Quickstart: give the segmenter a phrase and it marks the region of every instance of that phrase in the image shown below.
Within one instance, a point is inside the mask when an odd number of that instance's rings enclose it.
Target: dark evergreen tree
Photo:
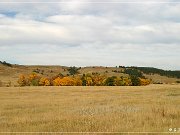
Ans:
[[[118,77],[114,76],[111,76],[113,77],[108,77],[105,82],[105,85],[108,86],[114,86],[116,84],[114,83],[116,78]]]
[[[140,86],[141,85],[139,77],[135,76],[130,76],[132,84],[132,86]]]

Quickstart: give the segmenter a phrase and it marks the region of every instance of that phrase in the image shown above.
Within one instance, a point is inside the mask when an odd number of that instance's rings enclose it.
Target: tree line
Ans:
[[[158,74],[162,76],[172,77],[176,78],[180,78],[180,71],[176,71],[166,70],[159,69],[151,67],[132,67],[133,69],[138,70],[146,74]]]
[[[3,61],[0,61],[0,64],[2,64],[6,66],[12,67],[12,64],[9,63],[5,61],[1,62]]]
[[[19,86],[142,86],[149,85],[151,81],[145,78],[141,78],[136,76],[122,77],[124,76],[118,77],[114,76],[110,77],[104,76],[106,75],[94,74],[84,74],[81,76],[65,76],[59,75],[52,77],[44,77],[39,75],[35,73],[31,73],[33,74],[25,75],[20,75],[18,81]]]

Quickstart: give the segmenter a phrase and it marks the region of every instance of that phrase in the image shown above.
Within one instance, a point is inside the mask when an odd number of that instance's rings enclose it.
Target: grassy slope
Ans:
[[[5,131],[63,131],[68,132],[73,131],[82,132],[107,131],[154,131],[161,132],[163,131],[168,132],[168,128],[179,128],[180,122],[180,85],[149,85],[151,86],[139,87],[88,87],[20,87],[22,88],[4,87],[0,87],[0,132]]]
[[[0,64],[0,81],[1,81],[5,84],[7,84],[10,80],[12,85],[12,86],[17,85],[17,81],[20,74],[29,74],[33,72],[33,70],[40,69],[40,73],[44,70],[43,75],[39,74],[42,76],[44,76],[49,77],[54,76],[60,73],[66,75],[69,73],[67,69],[67,67],[57,66],[23,66],[13,65],[13,67],[3,66],[5,65]],[[84,67],[83,69],[82,67],[79,71],[80,74],[85,74],[94,72],[98,72],[98,73],[107,75],[108,76],[128,76],[127,74],[121,73],[116,73],[111,71],[115,70],[119,71],[123,70],[121,68],[109,67]],[[175,83],[178,79],[180,82],[180,79],[173,78],[169,78],[165,76],[155,75],[144,75],[147,77],[152,79],[154,83],[155,82],[171,83]]]

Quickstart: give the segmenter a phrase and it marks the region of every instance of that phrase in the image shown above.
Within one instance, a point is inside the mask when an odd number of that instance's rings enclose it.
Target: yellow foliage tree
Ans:
[[[77,86],[82,86],[82,81],[80,77],[76,77],[72,79],[74,80],[74,85]]]
[[[30,81],[38,78],[38,75],[34,73],[33,73],[29,75],[29,79]]]
[[[69,77],[63,77],[60,82],[60,85],[63,86],[73,86],[75,84],[73,79]]]
[[[70,77],[65,77],[61,78],[59,77],[53,80],[53,85],[56,86],[74,86],[76,84],[76,80]]]
[[[150,84],[150,80],[146,79],[140,78],[140,82],[141,86],[145,86]]]
[[[28,76],[29,84],[32,86],[38,86],[39,84],[39,82],[40,78],[37,74],[33,73]]]
[[[123,79],[119,77],[115,78],[114,82],[115,86],[123,86],[124,84]]]
[[[131,86],[132,84],[131,79],[127,77],[123,78],[124,85],[127,86]]]
[[[55,78],[53,81],[53,85],[56,86],[60,86],[61,82],[61,78],[59,77]]]
[[[20,75],[18,81],[17,81],[20,86],[26,86],[28,82],[25,76],[26,75]]]
[[[104,84],[106,77],[98,74],[97,74],[93,76],[92,75],[93,85],[94,86],[100,86],[104,85]]]
[[[49,79],[44,77],[42,77],[39,81],[39,85],[42,86],[50,86],[51,84]]]
[[[88,76],[86,76],[85,80],[86,78],[86,86],[92,86],[93,85],[93,81],[92,77]]]

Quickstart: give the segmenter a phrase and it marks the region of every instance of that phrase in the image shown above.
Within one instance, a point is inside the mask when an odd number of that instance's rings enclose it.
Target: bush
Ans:
[[[82,86],[86,86],[86,82],[85,75],[84,73],[81,79],[82,83]]]
[[[31,79],[30,86],[39,86],[39,80],[37,79],[33,79],[32,81]]]
[[[113,77],[108,77],[105,82],[105,85],[108,86],[115,86],[115,79],[118,77],[114,76],[111,76]]]
[[[132,84],[132,86],[140,86],[141,84],[139,77],[135,76],[130,76]]]
[[[143,86],[149,85],[151,81],[147,79],[140,78],[140,85]]]
[[[42,86],[50,86],[51,84],[50,80],[48,78],[42,77],[39,81],[39,85]]]
[[[20,75],[18,81],[17,81],[20,87],[21,86],[28,86],[29,85],[28,81],[25,76],[26,75]]]

